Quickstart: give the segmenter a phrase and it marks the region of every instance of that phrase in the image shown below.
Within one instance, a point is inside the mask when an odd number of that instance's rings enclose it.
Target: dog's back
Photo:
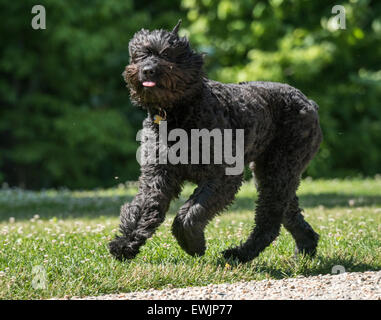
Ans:
[[[207,80],[208,87],[217,99],[219,104],[223,107],[229,108],[231,114],[235,114],[243,128],[247,128],[247,124],[252,119],[259,118],[263,122],[269,122],[276,123],[288,115],[296,115],[296,119],[300,114],[300,119],[305,121],[306,115],[311,115],[312,118],[318,118],[317,112],[319,108],[316,102],[308,98],[299,90],[287,84],[275,82],[257,81],[245,82],[241,82],[237,84],[231,83],[226,84],[211,80]]]

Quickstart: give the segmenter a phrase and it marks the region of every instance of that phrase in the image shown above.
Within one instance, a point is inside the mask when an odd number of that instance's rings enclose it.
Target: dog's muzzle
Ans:
[[[141,69],[141,81],[143,86],[146,87],[155,87],[156,85],[155,76],[156,78],[157,72],[157,66],[153,64],[150,64],[152,63],[144,65]]]

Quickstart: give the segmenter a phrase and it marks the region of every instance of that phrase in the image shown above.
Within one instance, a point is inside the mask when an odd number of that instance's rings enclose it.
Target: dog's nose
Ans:
[[[155,71],[154,67],[150,65],[146,66],[144,66],[142,70],[143,75],[147,76],[151,76],[154,75]]]

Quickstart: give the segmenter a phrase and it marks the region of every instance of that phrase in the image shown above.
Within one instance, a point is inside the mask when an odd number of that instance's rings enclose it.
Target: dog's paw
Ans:
[[[307,233],[308,235],[308,239],[307,237],[301,241],[300,240],[296,243],[295,252],[295,256],[300,255],[305,255],[310,257],[314,257],[316,255],[319,238],[319,235],[316,233],[311,229],[309,233]]]
[[[206,249],[204,233],[201,228],[197,228],[185,227],[179,219],[175,217],[172,227],[172,232],[179,244],[182,249],[187,253],[192,256],[201,256],[205,254]]]
[[[109,243],[109,250],[112,255],[117,259],[121,261],[133,259],[139,252],[139,250],[132,247],[130,242],[126,239],[122,237],[117,237]]]
[[[243,263],[245,263],[250,261],[254,258],[244,250],[240,247],[234,247],[236,248],[231,248],[223,251],[222,253],[225,259],[228,260],[237,261]]]
[[[317,250],[316,246],[310,247],[301,247],[296,246],[295,249],[295,257],[300,256],[298,255],[303,255],[311,257],[311,258],[315,256],[317,251]]]

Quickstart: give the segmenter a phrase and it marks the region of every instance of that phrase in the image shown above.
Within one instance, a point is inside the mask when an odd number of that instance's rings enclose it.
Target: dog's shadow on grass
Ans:
[[[281,279],[299,276],[310,277],[308,276],[327,275],[335,275],[347,272],[354,272],[377,271],[381,271],[381,260],[379,263],[373,264],[362,263],[357,261],[352,257],[326,257],[317,255],[319,256],[313,258],[305,257],[290,257],[290,266],[286,268],[282,268],[274,266],[266,262],[254,260],[248,263],[256,273],[261,273],[273,279]],[[217,261],[217,266],[224,267],[229,266],[229,269],[239,268],[243,266],[241,263],[236,260],[226,260],[220,257]]]

